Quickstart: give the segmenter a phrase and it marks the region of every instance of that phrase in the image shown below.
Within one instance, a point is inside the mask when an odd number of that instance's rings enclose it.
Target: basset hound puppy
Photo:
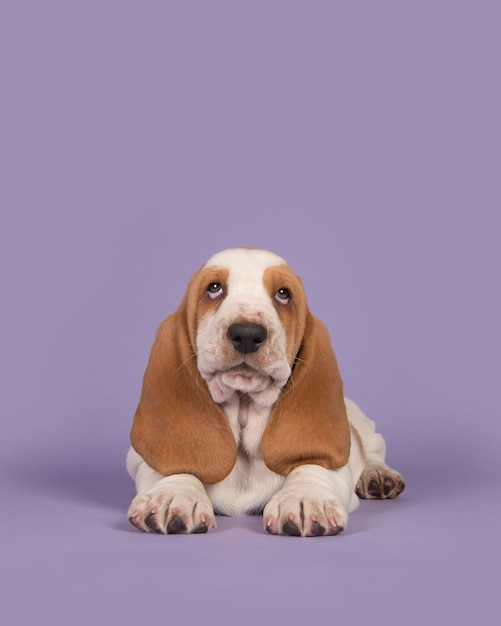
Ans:
[[[336,535],[346,527],[348,514],[358,507],[359,498],[396,498],[406,486],[401,475],[385,464],[385,442],[373,424],[354,403],[343,397],[343,385],[326,327],[309,310],[301,281],[282,258],[262,249],[234,248],[216,254],[192,277],[179,309],[160,324],[144,377],[141,396],[133,424],[126,466],[138,489],[127,514],[130,521],[140,531],[164,533],[203,533],[216,526],[215,514],[232,515],[263,513],[264,527],[270,534],[300,536]]]

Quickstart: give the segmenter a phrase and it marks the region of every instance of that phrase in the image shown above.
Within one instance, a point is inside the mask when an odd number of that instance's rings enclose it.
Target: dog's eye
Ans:
[[[288,304],[291,298],[289,290],[286,288],[281,288],[276,292],[275,297],[276,301],[277,300],[282,304]]]
[[[214,282],[209,284],[207,288],[207,293],[209,297],[209,298],[213,299],[217,298],[223,294],[223,289],[221,283],[218,282]]]

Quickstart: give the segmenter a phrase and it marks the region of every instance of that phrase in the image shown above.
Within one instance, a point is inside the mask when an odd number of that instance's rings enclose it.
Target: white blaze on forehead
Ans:
[[[259,286],[264,290],[263,280],[264,272],[268,267],[286,264],[286,261],[274,253],[264,250],[258,249],[232,248],[216,254],[207,261],[204,267],[216,266],[229,270],[229,292],[233,292],[241,287],[247,289],[251,286]]]
[[[269,266],[285,264],[286,261],[274,253],[260,249],[234,248],[230,248],[214,255],[206,262],[204,267],[214,266],[218,266],[230,269],[240,266],[249,266],[253,267],[258,265],[264,269]]]

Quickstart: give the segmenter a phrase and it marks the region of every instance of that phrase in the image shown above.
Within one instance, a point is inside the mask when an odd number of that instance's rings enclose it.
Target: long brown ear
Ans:
[[[348,462],[350,447],[350,433],[343,393],[343,385],[326,326],[307,311],[304,338],[290,379],[275,406],[271,414],[262,438],[262,453],[266,465],[276,473],[286,475],[296,467],[305,464],[315,464],[331,469],[342,467]]]
[[[225,416],[211,398],[205,382],[197,371],[195,353],[190,343],[187,318],[187,306],[185,297],[178,311],[164,320],[159,329],[150,356],[144,377],[142,391],[131,433],[132,446],[152,468],[165,475],[188,473],[195,475],[203,482],[209,484],[219,482],[230,472],[236,460],[237,452],[235,440]]]

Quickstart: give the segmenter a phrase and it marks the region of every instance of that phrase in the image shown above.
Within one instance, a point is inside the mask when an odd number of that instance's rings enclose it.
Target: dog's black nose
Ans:
[[[258,324],[242,323],[235,323],[228,328],[227,337],[232,342],[235,349],[244,354],[256,352],[266,340],[267,336],[267,329]]]

